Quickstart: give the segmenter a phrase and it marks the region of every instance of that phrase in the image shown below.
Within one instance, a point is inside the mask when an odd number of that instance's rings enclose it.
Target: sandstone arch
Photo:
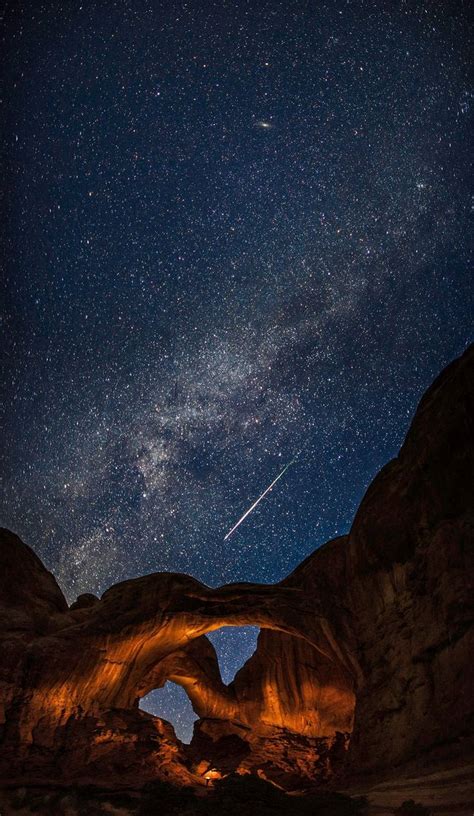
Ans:
[[[164,573],[152,575],[118,584],[106,592],[101,600],[86,606],[79,605],[68,611],[57,587],[58,601],[44,637],[26,644],[26,656],[33,681],[29,687],[30,698],[42,697],[42,716],[46,716],[49,706],[54,716],[59,710],[64,714],[77,708],[84,711],[105,708],[131,708],[137,699],[158,684],[174,677],[187,687],[187,677],[194,683],[200,682],[221,695],[226,705],[231,701],[222,682],[214,650],[204,634],[225,626],[257,625],[266,631],[272,630],[307,642],[307,646],[327,667],[327,672],[346,673],[349,683],[351,658],[338,644],[327,619],[313,608],[311,613],[301,590],[291,585],[268,586],[249,584],[235,584],[212,590],[187,576]],[[33,554],[15,536],[6,536],[4,547],[22,548],[23,564]],[[71,646],[76,650],[72,659]]]
[[[184,755],[174,768],[166,753],[180,756],[181,750],[171,729],[138,710],[139,699],[168,680],[183,685],[200,719],[225,722],[256,731],[275,727],[314,737],[331,735],[351,724],[354,700],[353,658],[340,635],[341,624],[327,620],[314,597],[310,605],[302,589],[291,580],[276,586],[237,584],[211,589],[185,575],[156,574],[118,584],[106,592],[100,601],[92,596],[82,597],[68,609],[58,585],[32,552],[16,536],[6,532],[2,535],[6,585],[11,586],[19,578],[7,573],[21,560],[21,626],[6,636],[7,649],[13,645],[16,656],[16,681],[3,690],[7,755],[13,768],[26,767],[42,776],[60,752],[65,770],[67,755],[74,774],[109,773],[107,743],[114,742],[113,764],[131,767],[136,775],[136,742],[159,739],[159,746],[148,747],[139,771],[144,778],[154,778],[163,765],[188,782],[190,772]],[[262,629],[255,653],[228,687],[222,681],[214,648],[204,634],[225,626],[259,625]]]

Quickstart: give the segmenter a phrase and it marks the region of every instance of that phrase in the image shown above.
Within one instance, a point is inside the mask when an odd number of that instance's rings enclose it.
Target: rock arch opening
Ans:
[[[152,690],[140,700],[139,708],[147,712],[171,723],[179,740],[186,744],[190,744],[193,734],[194,723],[199,718],[192,706],[191,700],[183,687],[171,681],[167,681],[162,688]]]
[[[257,641],[260,630],[258,626],[246,626],[244,627],[225,627],[215,630],[207,635],[216,652],[222,679],[225,685],[229,685],[234,679],[237,673],[254,653],[257,647]]]
[[[256,650],[260,629],[255,626],[217,628],[205,637],[196,638],[193,649],[192,641],[188,649],[172,655],[163,662],[162,671],[155,670],[152,674],[156,681],[163,684],[159,687],[153,688],[139,698],[139,708],[172,724],[178,738],[185,743],[191,743],[195,721],[208,712],[213,692],[216,698],[228,694],[230,704],[232,693],[228,688],[236,676]],[[224,716],[227,711],[216,711]],[[207,696],[207,709],[204,705]]]
[[[230,624],[191,639],[181,648],[158,661],[142,678],[137,697],[141,708],[172,723],[180,739],[189,743],[194,719],[235,722],[252,729],[278,728],[313,738],[334,737],[338,732],[348,734],[352,731],[355,705],[354,681],[337,660],[327,659],[308,640],[280,630]],[[182,687],[180,692],[170,684]]]

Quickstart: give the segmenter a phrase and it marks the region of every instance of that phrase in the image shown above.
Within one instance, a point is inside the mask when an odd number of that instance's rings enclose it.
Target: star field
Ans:
[[[111,583],[153,571],[184,571],[213,586],[236,580],[278,582],[324,541],[349,529],[356,508],[375,473],[398,451],[420,396],[439,371],[472,340],[472,117],[474,89],[470,73],[469,7],[465,2],[192,2],[45,2],[8,2],[2,20],[5,86],[2,137],[6,179],[4,340],[5,388],[2,521],[32,546],[57,577],[70,601],[83,592],[102,593]],[[227,681],[255,646],[255,632],[213,635]],[[191,717],[175,688],[168,704],[154,691],[154,708],[189,733]],[[224,535],[289,460],[298,460],[227,542]]]

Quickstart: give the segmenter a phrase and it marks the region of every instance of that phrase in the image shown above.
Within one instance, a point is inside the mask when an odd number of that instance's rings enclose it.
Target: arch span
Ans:
[[[322,612],[322,601],[313,596],[310,603],[301,588],[290,585],[230,584],[214,590],[183,574],[157,573],[112,586],[91,608],[75,610],[70,616],[70,625],[64,627],[55,635],[59,643],[53,663],[39,665],[38,690],[42,698],[42,708],[49,707],[55,718],[58,712],[136,709],[141,698],[170,680],[184,687],[198,716],[241,721],[253,725],[264,722],[308,733],[333,733],[349,723],[353,712],[356,676],[353,657],[348,645],[350,632],[343,617],[334,625],[334,613],[330,622]],[[256,652],[229,686],[223,684],[214,648],[205,635],[223,627],[241,627],[248,625],[262,628]],[[68,656],[72,638],[83,643],[73,667]]]
[[[306,642],[308,646],[298,649],[309,657],[312,666],[323,666],[325,682],[334,679],[335,687],[353,690],[356,679],[355,662],[348,645],[348,633],[341,624],[338,632],[325,616],[318,598],[312,598],[310,606],[301,588],[283,585],[231,584],[213,590],[187,576],[159,573],[114,586],[107,591],[95,609],[88,624],[91,632],[96,632],[100,622],[104,637],[105,646],[88,681],[86,692],[93,702],[110,707],[128,708],[136,704],[136,700],[169,679],[185,686],[200,716],[220,716],[219,712],[235,708],[228,689],[222,682],[214,650],[205,635],[222,627],[251,625],[285,635],[290,641],[271,639],[272,643],[292,643],[295,638]],[[211,688],[214,702],[210,707],[204,701]]]

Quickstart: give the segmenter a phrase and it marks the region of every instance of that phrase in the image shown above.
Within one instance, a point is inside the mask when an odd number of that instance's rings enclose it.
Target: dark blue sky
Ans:
[[[5,76],[3,149],[6,171],[6,307],[4,311],[6,387],[3,523],[21,535],[56,573],[70,600],[83,591],[103,592],[112,582],[156,570],[184,571],[212,585],[241,579],[266,582],[278,581],[325,540],[348,529],[360,499],[375,473],[399,448],[419,398],[432,379],[472,338],[471,148],[473,84],[468,72],[470,48],[468,2],[124,2],[7,3],[3,21]],[[297,462],[227,542],[224,534],[294,455],[301,451]],[[233,673],[249,646],[244,634],[223,655],[224,670]]]

